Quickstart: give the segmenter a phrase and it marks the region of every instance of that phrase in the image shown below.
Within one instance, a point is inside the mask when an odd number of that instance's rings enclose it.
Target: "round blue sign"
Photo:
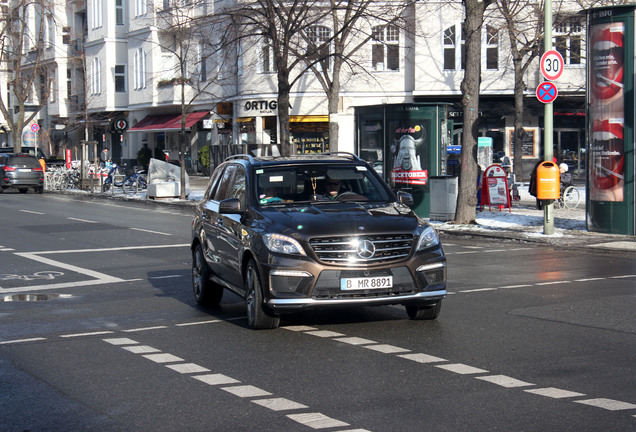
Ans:
[[[543,82],[538,86],[536,91],[536,95],[539,101],[543,103],[550,103],[554,101],[558,95],[558,91],[556,85],[551,82]]]

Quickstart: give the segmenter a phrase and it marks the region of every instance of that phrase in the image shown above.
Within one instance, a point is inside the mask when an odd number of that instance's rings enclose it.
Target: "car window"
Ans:
[[[23,168],[35,168],[40,167],[39,161],[35,157],[27,156],[13,156],[8,159],[7,165]]]
[[[362,165],[344,165],[336,167],[331,167],[326,164],[313,164],[309,165],[295,165],[260,168],[255,171],[256,183],[256,195],[261,205],[265,205],[331,199],[338,197],[349,200],[370,201],[386,201],[391,198],[374,171]],[[338,185],[339,191],[335,194],[329,193],[329,189],[334,183]]]
[[[213,200],[217,201],[221,201],[225,199],[230,198],[232,180],[236,171],[236,165],[228,165],[224,170],[217,186],[213,194]]]
[[[220,179],[224,170],[224,166],[221,166],[213,172],[213,175],[204,194],[204,200],[208,200],[213,199],[216,190],[218,186],[219,179]]]
[[[245,208],[245,200],[246,178],[245,169],[241,166],[237,166],[235,174],[232,180],[232,184],[229,190],[229,198],[239,198],[241,202],[241,208]]]

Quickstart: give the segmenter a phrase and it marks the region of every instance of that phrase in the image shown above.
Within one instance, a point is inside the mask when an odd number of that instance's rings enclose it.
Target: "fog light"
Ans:
[[[309,290],[313,277],[311,273],[303,271],[275,270],[270,273],[270,289],[276,296],[276,293],[291,293],[306,294]]]
[[[445,282],[446,278],[446,262],[439,262],[437,263],[428,264],[418,267],[416,270],[419,282],[423,285],[427,287],[426,289],[430,289],[428,287],[439,284]]]

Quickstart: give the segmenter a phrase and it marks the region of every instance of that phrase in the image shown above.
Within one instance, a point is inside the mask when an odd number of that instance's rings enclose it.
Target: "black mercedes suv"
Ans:
[[[399,191],[395,195],[369,164],[352,154],[339,152],[287,157],[254,157],[247,155],[231,156],[215,169],[202,200],[197,205],[192,227],[192,280],[195,299],[198,304],[214,305],[220,303],[224,289],[229,289],[246,300],[248,323],[252,329],[274,328],[279,325],[281,313],[307,308],[326,308],[345,305],[404,305],[410,319],[436,319],[446,292],[446,259],[436,231],[409,208],[413,201],[411,194]]]

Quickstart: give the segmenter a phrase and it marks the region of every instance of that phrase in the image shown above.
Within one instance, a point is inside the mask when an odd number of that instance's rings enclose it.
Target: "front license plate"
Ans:
[[[379,277],[373,277],[351,278],[341,278],[341,290],[354,290],[375,289],[379,289],[388,288],[392,287],[392,276],[383,276]]]

